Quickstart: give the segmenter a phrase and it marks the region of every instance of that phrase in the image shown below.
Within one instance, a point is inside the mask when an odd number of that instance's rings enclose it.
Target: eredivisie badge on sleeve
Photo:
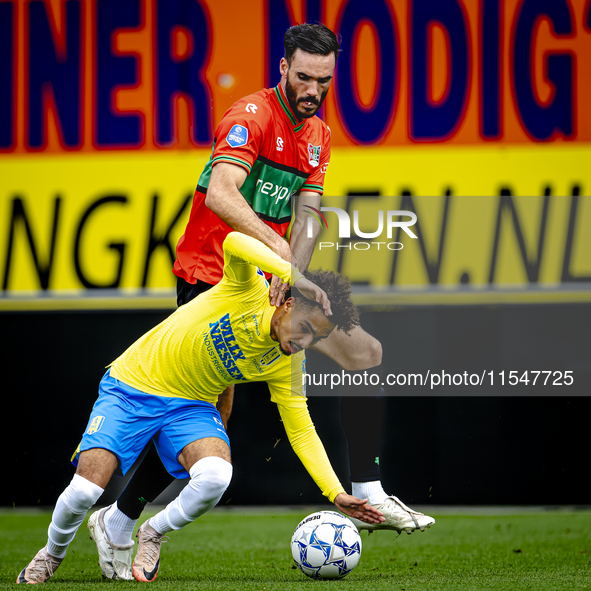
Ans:
[[[229,145],[234,148],[246,145],[248,138],[248,130],[246,127],[239,125],[234,125],[228,134],[226,140]]]
[[[320,162],[321,146],[315,146],[310,143],[308,143],[309,164],[315,167],[319,166]]]

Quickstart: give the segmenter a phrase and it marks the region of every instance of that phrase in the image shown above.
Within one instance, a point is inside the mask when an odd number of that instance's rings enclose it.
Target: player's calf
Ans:
[[[156,579],[159,569],[161,544],[169,540],[165,534],[182,528],[191,523],[201,515],[207,512],[217,504],[230,483],[232,475],[232,465],[227,461],[217,456],[209,456],[197,461],[190,469],[190,481],[181,492],[167,507],[141,526],[138,532],[138,549],[132,567],[133,574],[137,581],[150,582]]]

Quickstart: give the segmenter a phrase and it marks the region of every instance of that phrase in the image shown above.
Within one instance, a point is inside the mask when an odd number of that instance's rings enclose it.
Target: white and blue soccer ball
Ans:
[[[361,556],[362,544],[360,535],[354,524],[346,517],[338,513],[330,511],[321,511],[309,515],[298,524],[292,537],[291,544],[291,551],[293,559],[300,570],[309,577],[319,579],[331,579],[342,578],[352,571],[357,565]]]

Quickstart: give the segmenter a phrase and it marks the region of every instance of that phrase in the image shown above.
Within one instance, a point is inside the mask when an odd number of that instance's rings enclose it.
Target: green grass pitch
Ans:
[[[397,537],[393,532],[362,533],[363,551],[359,566],[346,578],[338,581],[315,581],[308,579],[294,567],[289,550],[289,541],[297,522],[314,509],[306,508],[298,511],[238,509],[231,510],[214,510],[183,530],[170,535],[170,542],[163,546],[160,575],[152,585],[157,589],[258,590],[342,589],[369,590],[389,589],[402,591],[429,590],[535,591],[591,589],[591,511],[527,511],[515,514],[453,514],[453,510],[432,514],[438,521],[429,531]],[[18,574],[45,542],[50,512],[5,510],[0,513],[0,589],[13,588]],[[121,589],[141,585],[135,582],[105,581],[101,578],[94,546],[84,525],[69,550],[66,559],[48,585],[50,589],[63,590]]]

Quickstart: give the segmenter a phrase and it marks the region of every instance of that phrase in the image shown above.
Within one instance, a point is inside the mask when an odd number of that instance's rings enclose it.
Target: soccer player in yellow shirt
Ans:
[[[215,506],[232,480],[230,443],[215,403],[219,394],[230,384],[248,381],[266,381],[281,415],[291,445],[322,492],[341,512],[369,523],[382,523],[383,515],[364,500],[347,495],[334,472],[308,413],[304,387],[305,349],[328,336],[335,328],[346,332],[359,323],[357,313],[350,299],[350,285],[340,276],[331,272],[308,272],[306,277],[258,240],[234,231],[224,240],[224,270],[221,282],[181,308],[139,339],[110,365],[100,384],[98,397],[73,462],[78,467],[72,480],[57,501],[48,533],[48,543],[19,575],[16,583],[40,583],[49,579],[60,564],[88,510],[98,501],[114,472],[126,473],[152,438],[167,470],[177,478],[190,477],[187,485],[171,503],[140,527],[138,550],[131,570],[138,581],[152,582],[158,574],[161,541],[164,535],[187,525]],[[269,286],[262,271],[270,272],[296,288],[303,297],[290,298],[278,308],[269,303]]]

